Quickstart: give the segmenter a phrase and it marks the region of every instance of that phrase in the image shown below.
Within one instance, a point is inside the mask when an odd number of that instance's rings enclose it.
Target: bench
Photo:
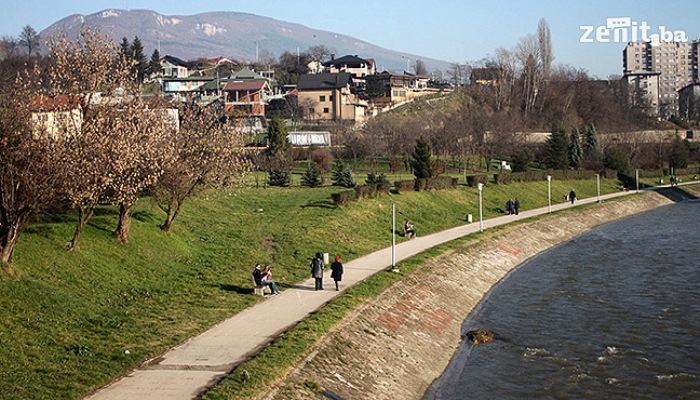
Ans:
[[[256,295],[263,296],[266,294],[272,294],[271,290],[269,286],[259,285],[256,284],[255,279],[253,279],[254,294]]]

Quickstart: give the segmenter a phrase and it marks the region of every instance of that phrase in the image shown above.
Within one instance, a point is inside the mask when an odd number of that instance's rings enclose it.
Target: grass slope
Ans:
[[[357,202],[339,209],[333,207],[329,196],[339,188],[302,189],[248,188],[213,194],[190,202],[168,236],[157,229],[163,214],[146,199],[138,204],[132,223],[129,245],[118,245],[111,235],[118,217],[113,207],[100,207],[84,233],[79,252],[67,252],[64,243],[72,237],[75,219],[72,214],[54,216],[29,228],[22,236],[15,257],[16,277],[0,281],[0,319],[4,328],[0,333],[0,382],[4,399],[74,399],[110,381],[112,378],[261,299],[252,295],[250,271],[256,262],[272,263],[275,278],[283,288],[308,277],[310,260],[315,252],[327,252],[349,260],[391,244],[391,203],[397,206],[397,229],[406,217],[415,223],[420,235],[463,224],[466,212],[478,216],[478,190],[463,186],[449,191],[393,195]],[[508,197],[519,197],[524,210],[547,205],[547,182],[501,186],[489,185],[484,190],[484,218],[499,215]],[[573,187],[581,198],[596,196],[596,181],[554,182],[552,186],[553,202],[559,201]],[[313,344],[314,335],[304,343],[288,343],[299,348],[282,364],[291,362]],[[601,186],[604,193],[614,191],[617,182],[604,180]]]

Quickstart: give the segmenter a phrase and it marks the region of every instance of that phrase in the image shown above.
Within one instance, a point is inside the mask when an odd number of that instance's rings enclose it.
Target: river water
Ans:
[[[522,264],[494,287],[463,324],[463,333],[479,327],[495,332],[499,340],[474,346],[466,339],[442,377],[435,382],[423,400],[487,399],[700,399],[700,202],[692,201],[665,206],[599,227],[542,253]]]

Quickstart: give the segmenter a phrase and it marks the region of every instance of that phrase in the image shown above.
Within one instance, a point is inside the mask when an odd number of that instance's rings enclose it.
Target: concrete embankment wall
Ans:
[[[345,320],[324,338],[318,347],[277,386],[264,399],[298,399],[325,398],[360,399],[388,399],[397,400],[420,399],[431,383],[441,375],[461,342],[461,324],[487,292],[512,269],[529,258],[557,244],[570,239],[598,225],[671,203],[669,199],[653,192],[649,192],[566,212],[492,232],[486,231],[482,237],[433,260],[390,287]],[[325,397],[312,390],[316,385],[327,392]]]

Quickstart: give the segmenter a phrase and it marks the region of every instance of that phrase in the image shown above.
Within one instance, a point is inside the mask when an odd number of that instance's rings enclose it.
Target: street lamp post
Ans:
[[[483,232],[483,216],[482,207],[483,209],[482,197],[483,185],[482,183],[478,183],[479,199],[479,207],[480,227],[480,232]]]
[[[392,203],[392,241],[391,256],[391,260],[392,270],[396,269],[395,263],[396,253],[395,249],[396,245],[396,241],[395,220],[396,220],[395,215],[395,203]]]
[[[551,213],[551,179],[552,179],[551,175],[547,175],[548,187],[548,212]]]
[[[600,196],[600,174],[596,174],[597,192],[597,202],[599,202],[601,201]]]
[[[635,170],[636,180],[636,192],[639,193],[639,174],[638,169]]]

